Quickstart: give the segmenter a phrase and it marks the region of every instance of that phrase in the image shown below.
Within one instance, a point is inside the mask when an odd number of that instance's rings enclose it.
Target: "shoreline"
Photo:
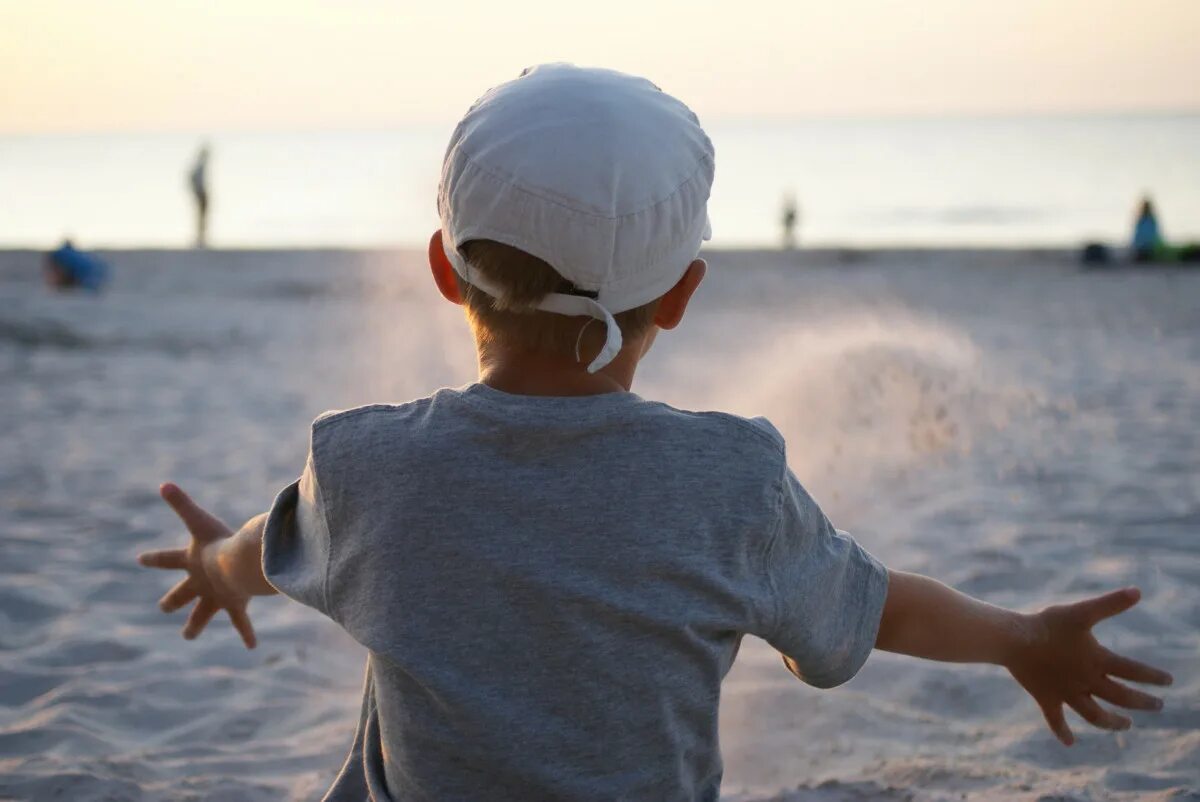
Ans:
[[[782,255],[834,255],[848,253],[916,255],[960,253],[1047,254],[1077,253],[1082,246],[1030,244],[1026,245],[888,244],[873,245],[833,244],[784,250],[771,246],[705,247],[701,253],[723,255],[771,254]],[[330,245],[301,246],[273,245],[202,248],[155,246],[101,246],[84,248],[89,252],[104,254],[172,255],[187,254],[230,255],[265,254],[282,255],[336,254],[411,254],[424,252],[424,246],[407,245],[352,246]],[[52,250],[54,246],[40,248],[24,245],[0,245],[0,256],[39,254]],[[1109,246],[1119,250],[1124,246]]]

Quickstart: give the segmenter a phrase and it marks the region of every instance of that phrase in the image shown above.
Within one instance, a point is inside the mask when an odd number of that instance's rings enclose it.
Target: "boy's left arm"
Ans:
[[[987,604],[921,575],[890,571],[888,591],[875,648],[923,658],[951,662],[984,662],[1002,665],[1037,702],[1054,734],[1067,746],[1075,740],[1061,710],[1066,703],[1091,724],[1106,729],[1127,729],[1131,720],[1098,705],[1096,698],[1132,710],[1159,710],[1162,700],[1117,682],[1115,678],[1157,685],[1169,685],[1173,680],[1168,673],[1107,650],[1090,632],[1097,623],[1131,608],[1141,598],[1138,589],[1128,588],[1071,604],[1051,606],[1035,614],[1024,614]]]
[[[176,485],[164,484],[160,489],[161,495],[185,524],[191,535],[191,541],[186,548],[146,552],[138,555],[138,563],[148,567],[185,571],[187,575],[160,599],[159,606],[165,612],[173,612],[197,600],[181,633],[186,640],[196,638],[218,611],[224,609],[248,648],[255,648],[256,638],[246,609],[251,596],[274,594],[278,592],[268,581],[262,567],[263,536],[267,515],[261,514],[252,518],[236,532],[198,505]]]

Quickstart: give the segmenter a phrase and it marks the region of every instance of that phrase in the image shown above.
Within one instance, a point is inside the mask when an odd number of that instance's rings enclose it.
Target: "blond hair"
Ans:
[[[534,306],[548,294],[570,289],[572,285],[546,262],[517,248],[494,241],[481,239],[465,243],[459,248],[470,265],[504,293],[500,298],[494,298],[456,275],[460,292],[471,324],[481,344],[493,343],[530,352],[563,356],[574,356],[578,353],[593,353],[603,346],[606,328],[603,323],[587,317],[573,317],[537,310]],[[641,334],[652,325],[658,299],[643,305],[613,315],[625,338],[631,338]]]

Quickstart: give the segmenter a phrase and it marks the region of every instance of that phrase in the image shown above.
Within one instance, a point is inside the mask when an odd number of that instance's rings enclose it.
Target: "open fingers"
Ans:
[[[207,598],[202,598],[194,607],[182,631],[183,638],[190,640],[196,638],[203,630],[219,609],[217,605]]]
[[[230,607],[227,611],[232,624],[239,634],[248,649],[253,649],[256,645],[256,637],[250,620],[247,613],[244,608],[234,609]]]
[[[1071,746],[1074,742],[1074,736],[1065,719],[1061,703],[1039,703],[1046,721],[1050,729],[1060,742],[1067,746]]]
[[[179,582],[159,600],[159,606],[163,613],[171,613],[183,607],[199,595],[199,591],[194,580],[190,577]]]
[[[169,549],[144,552],[137,556],[138,563],[143,566],[164,569],[184,570],[187,566],[186,549]]]
[[[214,540],[228,532],[228,527],[218,519],[193,501],[183,490],[173,483],[165,483],[160,488],[160,495],[181,519],[194,537],[205,542]]]
[[[1113,653],[1108,651],[1105,669],[1107,674],[1136,682],[1164,686],[1172,685],[1173,678],[1169,673],[1132,659]]]
[[[1102,707],[1090,696],[1083,695],[1068,700],[1068,704],[1082,717],[1094,726],[1102,729],[1115,730],[1125,730],[1131,726],[1131,720],[1127,717],[1113,712]]]
[[[1073,605],[1075,611],[1089,627],[1094,625],[1103,620],[1119,614],[1129,609],[1139,601],[1141,596],[1140,591],[1136,588],[1130,587],[1108,593],[1079,602]]]
[[[1162,709],[1162,700],[1158,697],[1139,691],[1107,678],[1102,678],[1092,689],[1093,695],[1108,702],[1128,709],[1156,711]]]

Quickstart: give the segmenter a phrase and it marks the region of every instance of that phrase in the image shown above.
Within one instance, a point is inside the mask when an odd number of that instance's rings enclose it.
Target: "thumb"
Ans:
[[[163,499],[181,519],[189,531],[196,539],[207,542],[217,539],[229,530],[224,523],[194,502],[183,490],[173,483],[164,483],[160,488],[160,494]]]
[[[1089,628],[1103,620],[1119,614],[1133,607],[1140,599],[1140,590],[1134,587],[1129,587],[1091,598],[1072,605],[1073,611]]]

